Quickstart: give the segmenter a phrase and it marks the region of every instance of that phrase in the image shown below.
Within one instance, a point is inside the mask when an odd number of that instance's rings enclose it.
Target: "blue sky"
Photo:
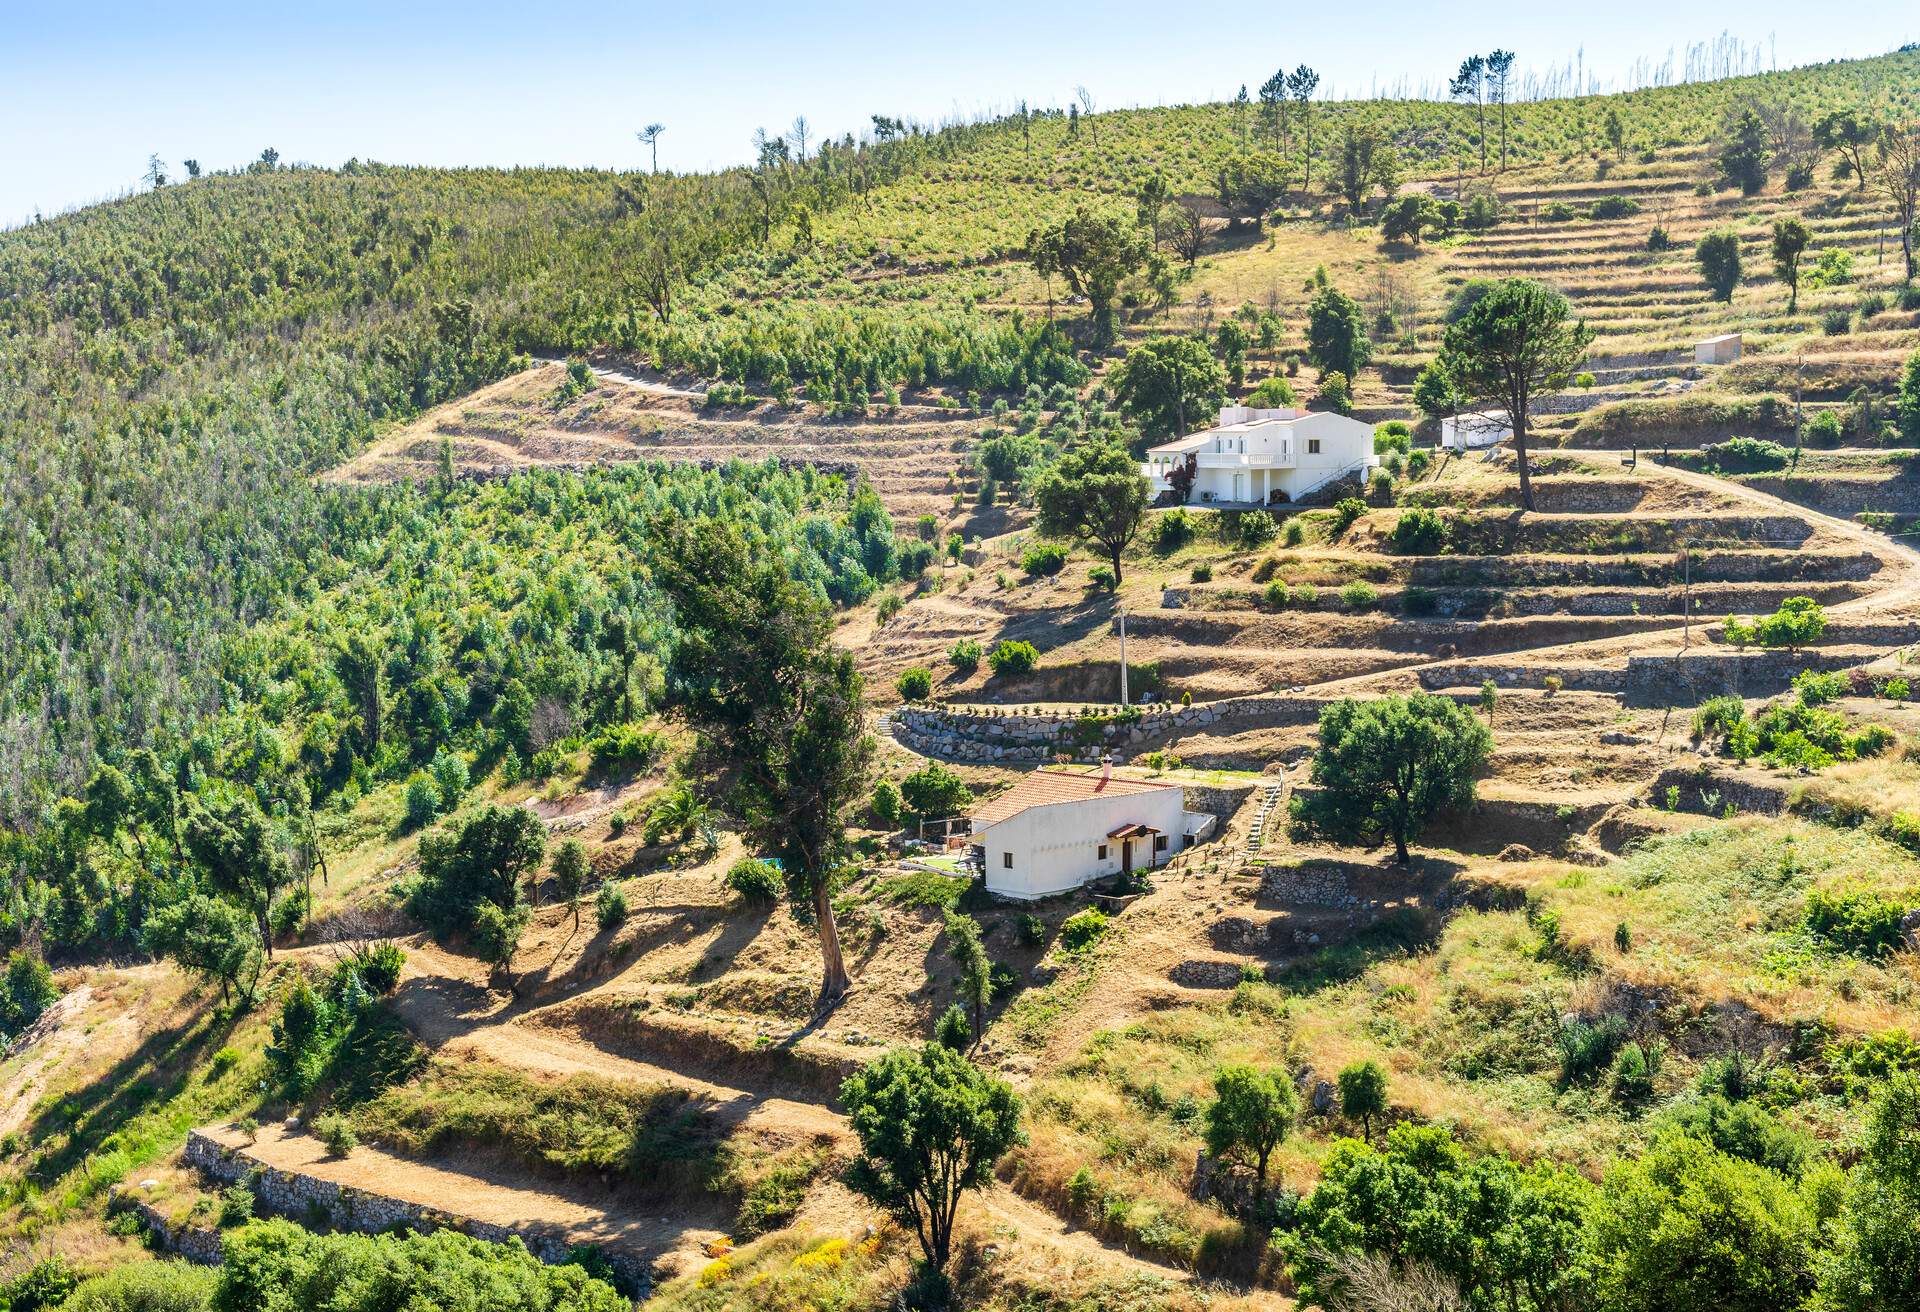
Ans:
[[[1103,108],[1224,98],[1283,64],[1311,63],[1337,94],[1443,76],[1466,52],[1506,45],[1526,68],[1582,60],[1603,78],[1622,78],[1634,61],[1729,32],[1774,51],[1780,64],[1881,53],[1920,36],[1920,10],[1889,0],[1744,0],[1740,5],[1680,6],[1669,0],[1616,0],[1601,6],[1494,0],[1469,7],[1429,3],[1257,4],[1231,0],[1185,5],[1120,0],[1102,5],[993,0],[957,5],[890,3],[551,6],[483,0],[453,3],[103,3],[0,0],[0,224],[101,199],[136,186],[152,152],[176,171],[190,155],[210,168],[238,165],[272,144],[284,159],[335,165],[350,157],[437,164],[645,165],[635,128],[662,121],[661,167],[695,169],[742,160],[755,127],[784,128],[798,113],[836,136],[879,112],[928,120],[1029,102],[1062,105],[1084,84]]]

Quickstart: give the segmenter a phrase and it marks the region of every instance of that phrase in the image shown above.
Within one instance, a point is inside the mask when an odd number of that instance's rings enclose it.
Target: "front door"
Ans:
[[[1121,839],[1122,857],[1122,872],[1123,878],[1130,878],[1132,865],[1131,852],[1132,839]]]

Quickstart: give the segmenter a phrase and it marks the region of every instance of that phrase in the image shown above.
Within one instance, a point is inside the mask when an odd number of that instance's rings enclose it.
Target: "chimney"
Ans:
[[[1109,753],[1103,755],[1101,759],[1101,778],[1103,785],[1112,778],[1113,756]]]

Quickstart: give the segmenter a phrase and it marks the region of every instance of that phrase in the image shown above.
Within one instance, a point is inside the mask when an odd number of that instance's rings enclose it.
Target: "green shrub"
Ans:
[[[1556,1040],[1560,1066],[1560,1081],[1563,1087],[1585,1082],[1609,1067],[1628,1038],[1628,1026],[1620,1016],[1608,1014],[1593,1023],[1574,1017],[1563,1022]]]
[[[50,1312],[61,1305],[78,1284],[77,1278],[66,1258],[56,1251],[36,1261],[0,1285],[0,1306],[12,1312]]]
[[[1064,568],[1068,557],[1067,547],[1052,543],[1041,543],[1028,547],[1021,559],[1022,570],[1030,576],[1045,577],[1056,575]]]
[[[1212,564],[1204,562],[1193,566],[1190,572],[1190,580],[1195,583],[1203,583],[1211,581],[1213,574]]]
[[[1816,888],[1809,893],[1802,923],[1810,934],[1839,951],[1863,957],[1880,957],[1897,950],[1903,942],[1902,926],[1908,907],[1874,891],[1864,889],[1822,890]]]
[[[1746,711],[1742,699],[1731,695],[1717,695],[1706,700],[1697,708],[1692,721],[1692,737],[1696,742],[1726,737],[1746,722]]]
[[[987,659],[994,674],[1000,677],[1017,677],[1032,672],[1038,661],[1038,653],[1031,643],[1020,640],[1002,640],[994,646]]]
[[[1822,330],[1826,336],[1842,336],[1851,332],[1853,321],[1852,311],[1845,308],[1836,308],[1825,313],[1822,319]]]
[[[439,793],[439,810],[449,812],[457,808],[470,786],[469,768],[464,758],[458,754],[442,748],[435,755],[427,768]]]
[[[1318,595],[1318,589],[1312,583],[1301,583],[1294,585],[1291,589],[1291,604],[1298,608],[1309,609],[1317,605]]]
[[[977,669],[982,657],[982,646],[977,640],[970,638],[957,639],[949,648],[947,655],[949,663],[957,670],[963,673],[971,673]]]
[[[1402,512],[1388,538],[1395,552],[1412,555],[1435,555],[1445,550],[1450,532],[1449,524],[1434,511],[1426,508],[1414,508]]]
[[[1038,916],[1023,912],[1016,918],[1015,931],[1017,940],[1023,945],[1029,947],[1038,947],[1044,945],[1047,933],[1045,924]]]
[[[1059,937],[1062,945],[1069,951],[1079,951],[1099,940],[1107,930],[1109,918],[1097,908],[1086,908],[1070,917],[1062,924]]]
[[[770,905],[778,901],[785,885],[780,871],[767,862],[752,858],[745,858],[734,863],[725,876],[725,884],[746,902],[755,905]]]
[[[1289,590],[1287,584],[1282,580],[1275,579],[1269,582],[1264,589],[1264,599],[1267,605],[1273,609],[1278,610],[1283,608],[1287,605],[1289,597]]]
[[[596,921],[600,930],[604,932],[613,930],[623,924],[629,913],[628,901],[624,891],[619,885],[611,882],[602,885],[597,895],[595,905]]]
[[[662,758],[666,751],[666,740],[660,732],[634,722],[627,722],[603,727],[587,743],[593,765],[601,770],[645,771]]]
[[[1836,447],[1842,442],[1844,435],[1844,428],[1839,414],[1829,409],[1815,415],[1806,425],[1806,439],[1814,445],[1826,447]]]
[[[1905,677],[1895,676],[1888,679],[1881,687],[1879,692],[1882,697],[1891,700],[1905,700],[1909,697],[1910,689],[1909,681]]]
[[[1152,539],[1155,546],[1162,551],[1172,551],[1186,545],[1195,537],[1197,530],[1196,518],[1183,507],[1176,507],[1157,516],[1153,522]]]
[[[1613,195],[1599,198],[1589,203],[1588,214],[1591,219],[1599,221],[1615,220],[1639,213],[1641,209],[1640,203],[1631,196]]]
[[[1106,591],[1113,591],[1118,585],[1117,576],[1110,565],[1098,562],[1089,569],[1089,582],[1094,588]]]
[[[914,666],[903,671],[896,681],[896,689],[903,700],[909,702],[925,701],[930,697],[932,689],[932,673],[924,667]]]
[[[1793,686],[1802,705],[1810,707],[1826,704],[1846,695],[1850,689],[1850,683],[1845,673],[1802,670],[1793,680]]]
[[[226,1229],[246,1224],[254,1218],[255,1197],[251,1189],[244,1183],[236,1183],[222,1192],[217,1217],[218,1228]]]
[[[935,1026],[935,1038],[938,1043],[955,1052],[965,1053],[972,1047],[972,1027],[964,1008],[953,1002],[941,1016]]]
[[[338,1113],[329,1112],[316,1117],[312,1124],[313,1133],[324,1143],[332,1157],[343,1158],[349,1156],[359,1145],[359,1137],[350,1121],[344,1116]]]
[[[60,1306],[60,1312],[203,1312],[209,1306],[218,1282],[218,1270],[181,1260],[128,1261],[81,1282]]]
[[[903,803],[899,788],[892,780],[883,778],[875,784],[871,799],[871,808],[876,817],[889,826],[899,826],[903,812]]]
[[[1366,513],[1366,504],[1357,497],[1345,497],[1337,501],[1333,507],[1334,525],[1333,535],[1337,537],[1345,533],[1357,519]]]
[[[1235,526],[1237,541],[1241,549],[1250,551],[1257,550],[1274,542],[1279,534],[1278,523],[1274,516],[1264,511],[1247,511],[1238,514]]]
[[[407,829],[417,829],[431,823],[440,812],[440,791],[429,774],[424,771],[415,771],[408,779],[404,796],[404,818]]]
[[[1344,605],[1353,610],[1363,610],[1372,608],[1378,601],[1379,593],[1373,585],[1363,580],[1356,579],[1349,582],[1342,587],[1339,594]]]
[[[1799,1177],[1814,1149],[1808,1137],[1789,1128],[1763,1107],[1751,1101],[1736,1101],[1716,1091],[1692,1102],[1682,1103],[1662,1113],[1659,1124],[1708,1143],[1720,1151],[1790,1177]]]
[[[1631,1042],[1624,1045],[1616,1055],[1611,1070],[1611,1093],[1617,1102],[1636,1107],[1651,1098],[1661,1062],[1661,1051],[1658,1046],[1640,1042]]]
[[[393,992],[399,983],[407,954],[398,944],[390,941],[381,941],[354,958],[353,964],[367,988],[376,994],[384,995]]]
[[[1702,449],[1710,467],[1733,472],[1773,471],[1783,469],[1792,461],[1793,453],[1789,448],[1770,440],[1735,435],[1719,443],[1710,444]]]

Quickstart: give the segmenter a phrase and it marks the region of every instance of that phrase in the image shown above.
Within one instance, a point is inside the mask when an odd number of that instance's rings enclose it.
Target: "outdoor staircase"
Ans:
[[[1250,859],[1258,859],[1265,844],[1267,824],[1285,791],[1285,784],[1282,780],[1267,783],[1263,786],[1262,795],[1248,832],[1245,847],[1245,856]]]

